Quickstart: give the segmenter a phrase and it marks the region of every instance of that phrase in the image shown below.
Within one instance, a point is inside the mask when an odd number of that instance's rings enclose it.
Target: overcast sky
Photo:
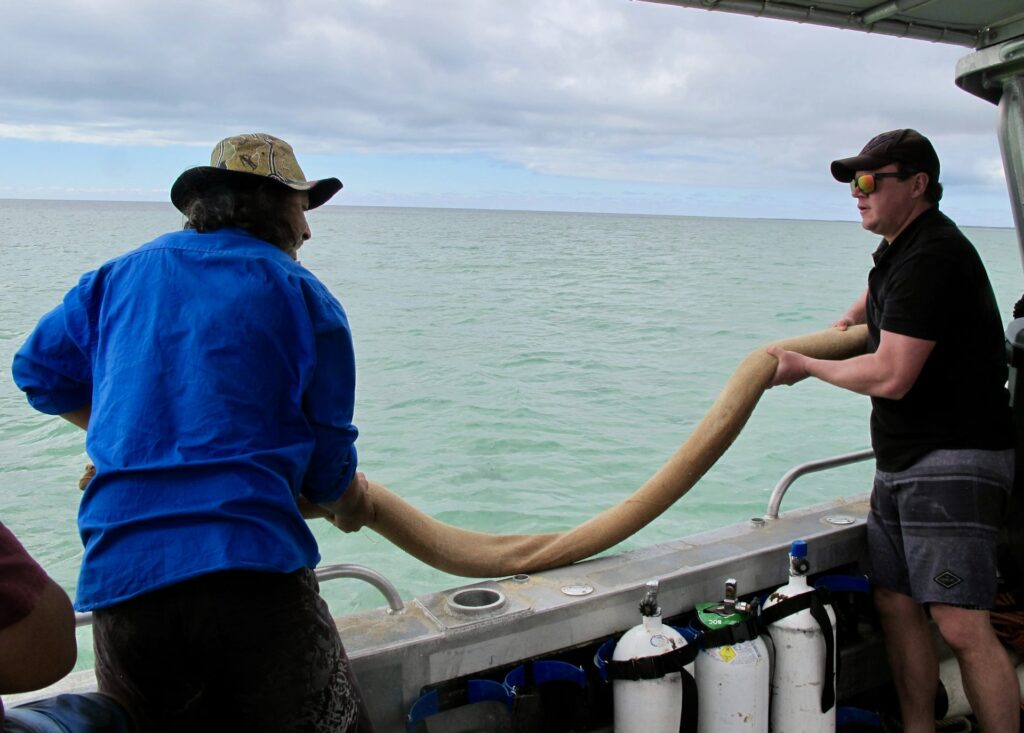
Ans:
[[[624,0],[36,0],[4,4],[0,41],[0,198],[162,200],[181,169],[206,163],[214,142],[236,132],[267,131],[291,141],[309,178],[336,175],[346,184],[336,203],[854,220],[856,212],[847,190],[828,176],[829,161],[856,153],[873,133],[912,126],[932,138],[943,162],[944,209],[962,224],[1013,226],[998,150],[995,107],[956,88],[955,62],[970,49]]]

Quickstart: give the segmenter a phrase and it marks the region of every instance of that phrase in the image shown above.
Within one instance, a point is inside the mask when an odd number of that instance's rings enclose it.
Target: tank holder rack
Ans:
[[[503,682],[476,678],[467,680],[464,687],[446,691],[444,695],[437,689],[430,690],[417,699],[410,708],[406,718],[406,733],[417,733],[428,718],[459,707],[488,702],[502,703],[509,713],[513,713],[517,698],[524,690],[554,682],[568,682],[581,689],[586,688],[586,674],[582,667],[556,660],[539,660],[519,665],[507,673]]]

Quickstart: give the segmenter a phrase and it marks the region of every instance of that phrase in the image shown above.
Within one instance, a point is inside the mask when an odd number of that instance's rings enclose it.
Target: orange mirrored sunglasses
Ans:
[[[869,173],[854,177],[850,182],[851,192],[855,194],[858,190],[862,193],[866,195],[873,193],[877,187],[877,180],[885,178],[895,178],[904,179],[910,176],[900,172],[884,172],[882,173]]]

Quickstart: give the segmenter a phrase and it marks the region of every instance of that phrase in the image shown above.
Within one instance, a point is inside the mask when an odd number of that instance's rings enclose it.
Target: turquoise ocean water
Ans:
[[[300,258],[343,302],[353,326],[358,366],[357,409],[361,469],[431,515],[449,523],[487,532],[528,533],[567,530],[626,497],[660,466],[698,423],[737,364],[749,351],[769,341],[825,328],[862,292],[876,240],[856,223],[459,210],[326,207],[309,215],[314,236]],[[73,592],[82,549],[76,532],[77,480],[85,461],[84,434],[60,420],[34,413],[10,380],[10,359],[41,315],[54,306],[82,272],[183,222],[170,204],[0,201],[0,363],[0,517],[69,592]],[[761,516],[777,479],[796,463],[868,447],[868,400],[818,383],[769,391],[736,443],[685,498],[618,549],[638,547]],[[405,598],[469,582],[426,567],[368,530],[348,536],[319,521],[313,523],[325,563],[352,562],[368,565],[388,575]],[[1021,265],[1012,229],[967,229],[988,267],[1006,321],[1021,291]],[[788,493],[783,510],[869,489],[871,465],[862,464],[800,479]],[[384,605],[378,592],[357,580],[325,583],[324,592],[335,614]],[[80,631],[80,668],[92,664],[88,629]]]

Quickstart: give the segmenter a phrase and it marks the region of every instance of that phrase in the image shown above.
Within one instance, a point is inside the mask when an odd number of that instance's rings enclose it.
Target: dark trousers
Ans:
[[[256,733],[371,731],[371,726],[336,627],[311,570],[303,569],[290,574],[236,571],[205,575],[94,612],[96,671],[100,691],[116,698],[131,712],[141,733],[169,731],[249,731]]]

